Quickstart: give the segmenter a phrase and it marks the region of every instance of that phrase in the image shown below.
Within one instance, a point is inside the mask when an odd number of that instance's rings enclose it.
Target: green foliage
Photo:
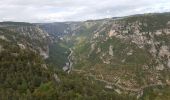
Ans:
[[[150,14],[138,15],[125,18],[125,21],[128,21],[125,23],[131,23],[137,21],[142,23],[141,28],[142,33],[143,31],[146,32],[150,32],[148,31],[152,32],[156,30],[157,30],[161,29],[166,28],[167,23],[170,19],[170,14],[168,13],[161,13],[163,14],[159,13],[161,14],[157,13],[159,14]],[[144,25],[145,24],[147,25]]]
[[[20,49],[17,45],[18,42],[24,43],[26,45],[32,45],[32,49],[36,51],[36,47],[41,47],[43,50],[48,44],[47,40],[43,38],[30,38],[30,36],[24,35],[14,32],[8,30],[9,27],[4,28],[0,28],[0,35],[4,35],[8,40],[0,40],[0,45],[2,45],[3,49],[0,53],[0,100],[136,100],[135,96],[131,96],[126,92],[122,92],[122,94],[119,94],[112,89],[106,89],[104,83],[97,81],[87,75],[74,73],[67,74],[57,69],[52,69],[58,67],[63,67],[68,60],[67,57],[69,54],[68,47],[74,47],[74,57],[77,58],[77,64],[75,64],[74,68],[81,68],[86,71],[97,76],[98,74],[103,75],[104,79],[107,79],[112,82],[114,77],[125,80],[133,79],[137,85],[143,85],[147,84],[148,74],[151,68],[156,65],[151,56],[145,49],[142,49],[133,43],[122,40],[114,37],[106,39],[106,37],[112,25],[111,24],[100,26],[104,21],[88,21],[75,31],[75,36],[71,37],[71,42],[66,44],[62,41],[58,41],[49,45],[49,58],[45,61],[53,66],[49,67],[47,64],[48,69],[44,69],[41,65],[46,63],[43,60],[39,55],[28,48],[24,49]],[[153,32],[159,29],[165,28],[167,23],[170,19],[169,14],[155,14],[157,15],[147,14],[149,15],[134,16],[123,19],[127,24],[138,21],[142,23],[140,26],[140,32]],[[169,100],[170,90],[169,86],[161,87],[157,87],[145,88],[143,96],[139,99],[144,100]],[[155,41],[159,41],[165,45],[169,45],[169,36],[164,34],[159,36],[154,36]],[[4,23],[0,23],[2,25],[11,25],[10,28],[13,29],[17,28],[19,26],[25,26],[34,27],[33,25],[25,23],[20,23],[6,22]],[[105,29],[98,34],[100,34],[99,38],[93,40],[93,35],[101,28]],[[162,71],[162,77],[169,78],[169,70],[167,69],[166,71]],[[105,65],[100,58],[103,53],[107,54],[103,56],[104,61],[109,59],[110,63]],[[54,72],[58,75],[61,81],[60,82],[56,82],[53,77]],[[113,47],[113,56],[109,55],[109,47],[111,44]],[[91,43],[96,43],[95,49],[91,52]],[[148,70],[143,70],[142,65],[146,65],[150,65]],[[26,30],[32,35],[40,36],[31,32],[31,30]],[[126,54],[131,50],[134,52],[130,55]],[[97,53],[97,48],[101,48],[101,52]],[[64,27],[69,27],[64,25],[60,31],[64,31]],[[94,66],[94,70],[90,68]],[[127,31],[132,32],[132,29]],[[146,36],[150,38],[149,34]],[[110,77],[106,76],[112,75],[114,75]],[[67,38],[69,39],[69,34]]]
[[[32,94],[36,89],[36,88],[40,87],[41,84],[44,84],[52,80],[52,77],[51,72],[42,68],[42,64],[44,64],[44,63],[41,57],[37,54],[28,49],[27,50],[23,50],[13,43],[4,42],[2,45],[4,50],[0,52],[0,95],[0,99],[3,100],[16,100],[21,99],[32,98]]]
[[[112,91],[105,89],[104,84],[97,81],[95,81],[89,77],[86,77],[82,75],[74,73],[69,74],[69,75],[62,72],[58,72],[58,74],[61,79],[61,83],[56,87],[57,89],[57,93],[58,97],[57,100],[105,100],[109,99],[114,100],[134,100],[136,99],[132,96],[129,96],[124,94],[120,95],[113,91]]]
[[[50,44],[49,49],[49,58],[45,61],[48,63],[56,67],[60,67],[60,68],[64,66],[66,65],[64,64],[68,61],[67,57],[69,53],[68,50],[70,50],[66,47],[63,47],[61,42],[61,44],[59,43],[52,43],[54,44]]]
[[[144,94],[143,95],[140,99],[141,100],[169,100],[170,98],[170,87],[168,86],[160,87],[162,86],[158,86],[156,87],[148,88],[144,90]]]

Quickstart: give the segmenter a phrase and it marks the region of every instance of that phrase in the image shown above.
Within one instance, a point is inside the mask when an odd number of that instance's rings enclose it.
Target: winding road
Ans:
[[[156,84],[151,84],[145,85],[139,88],[136,88],[136,89],[124,87],[115,83],[109,82],[108,81],[96,78],[94,75],[91,74],[87,75],[94,78],[94,80],[95,80],[103,82],[107,84],[113,85],[114,86],[120,89],[127,91],[135,92],[139,92],[144,90],[146,88],[157,86],[165,86],[169,84],[161,83],[157,84],[159,83]]]
[[[112,85],[120,89],[127,91],[136,92],[140,92],[144,90],[146,88],[157,86],[166,86],[167,84],[162,83],[158,84],[157,82],[157,84],[153,84],[145,85],[139,88],[132,88],[124,87],[115,83],[109,82],[108,81],[96,78],[94,74],[93,76],[90,72],[90,74],[86,75],[91,77],[95,79],[94,80],[100,81],[105,83],[108,84]],[[73,70],[72,67],[73,64],[72,59],[73,50],[70,48],[69,47],[70,53],[68,57],[67,57],[69,62],[68,71],[69,74],[72,70],[74,71],[82,73],[82,72],[86,72],[82,70],[77,70],[75,69]]]
[[[73,50],[70,48],[69,47],[70,52],[69,56],[67,58],[69,62],[68,71],[68,73],[70,73],[72,69],[73,61],[72,63],[72,58]]]
[[[111,85],[123,90],[128,91],[135,92],[137,92],[135,93],[140,92],[147,88],[157,86],[165,86],[169,84],[161,83],[156,83],[158,84],[154,83],[156,84],[151,84],[145,85],[141,87],[137,88],[132,88],[124,87],[116,83],[111,82],[101,79],[96,78],[94,74],[93,76],[90,72],[90,74],[85,74],[85,76],[88,76],[93,78],[94,80],[99,81],[105,83],[109,85]],[[82,70],[78,70],[74,69],[75,72],[81,73],[85,73],[86,72]]]

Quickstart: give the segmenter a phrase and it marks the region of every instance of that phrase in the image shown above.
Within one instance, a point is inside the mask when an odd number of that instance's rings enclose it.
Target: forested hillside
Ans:
[[[56,68],[57,64],[56,66],[50,66],[45,62],[44,57],[45,56],[41,56],[40,52],[35,49],[35,48],[28,45],[27,44],[36,42],[37,41],[31,42],[24,38],[27,36],[28,35],[24,35],[25,37],[23,37],[23,32],[15,31],[11,30],[11,28],[8,29],[7,27],[1,27],[0,32],[0,72],[1,70],[0,77],[0,99],[3,100],[69,100],[73,100],[77,99],[84,100],[90,99],[91,100],[100,100],[114,98],[112,99],[123,100],[131,100],[136,98],[132,95],[132,96],[124,94],[125,95],[120,95],[115,92],[105,88],[102,82],[99,82],[94,80],[90,77],[84,77],[83,75],[74,73],[67,74],[60,69]],[[32,37],[27,37],[30,38]],[[24,40],[23,42],[21,41]],[[38,46],[40,45],[35,45]]]
[[[147,14],[128,16],[120,18],[112,18],[97,20],[92,20],[81,22],[46,23],[36,24],[17,22],[1,22],[0,25],[0,98],[2,100],[137,100],[135,99],[144,100],[170,100],[170,18],[170,13],[165,13],[157,14]]]

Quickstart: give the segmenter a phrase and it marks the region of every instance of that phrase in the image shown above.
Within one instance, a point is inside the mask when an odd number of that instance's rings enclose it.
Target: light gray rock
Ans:
[[[22,49],[26,49],[25,45],[24,45],[20,43],[18,43],[18,46]]]
[[[168,61],[167,65],[170,69],[170,59],[168,59]]]
[[[118,89],[115,89],[115,93],[116,92],[119,94],[123,93]]]
[[[133,50],[131,50],[126,54],[129,56],[133,54]]]
[[[159,56],[162,57],[166,55],[166,56],[170,56],[170,54],[168,46],[162,46],[160,49]]]
[[[109,34],[108,32],[109,37],[116,36],[118,33],[114,30],[110,30]]]
[[[0,35],[0,39],[7,41],[9,41],[4,35]]]
[[[113,89],[114,88],[110,85],[106,85],[105,88],[109,89]]]
[[[101,52],[101,48],[98,48],[96,53],[100,53]]]
[[[164,68],[163,64],[158,64],[160,65],[156,66],[156,70],[160,70],[160,71],[164,70]]]
[[[158,30],[154,33],[159,36],[160,35],[162,34],[162,30]]]
[[[53,76],[56,82],[60,82],[60,80],[57,74],[54,74]]]
[[[109,55],[111,56],[115,55],[113,53],[113,46],[111,44],[109,47]]]
[[[42,64],[42,66],[41,64],[42,68],[46,69],[47,70],[48,69],[46,64]]]

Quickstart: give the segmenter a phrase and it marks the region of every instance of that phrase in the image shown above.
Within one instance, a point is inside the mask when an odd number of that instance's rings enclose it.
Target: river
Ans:
[[[64,67],[63,66],[63,70],[69,73],[71,72],[73,63],[72,61],[72,57],[73,51],[70,47],[69,49],[70,53],[67,58],[68,60],[68,61]]]

